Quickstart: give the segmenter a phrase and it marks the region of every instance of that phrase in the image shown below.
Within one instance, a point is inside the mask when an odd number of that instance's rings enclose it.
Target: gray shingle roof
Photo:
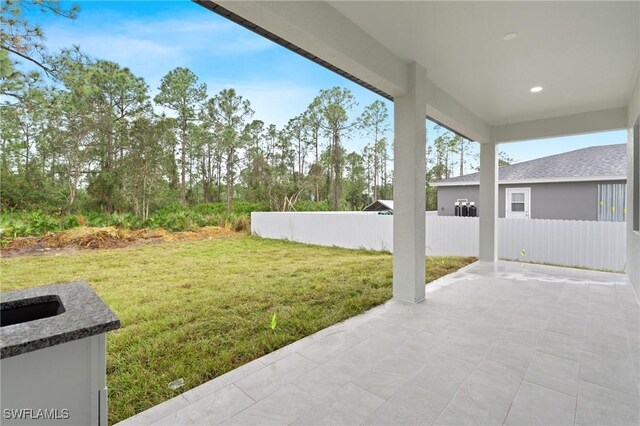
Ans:
[[[499,182],[535,180],[571,178],[604,177],[608,176],[617,177],[626,175],[626,144],[614,144],[616,145],[595,146],[572,151],[501,167],[499,169]],[[433,182],[437,184],[442,183],[452,184],[457,182],[464,183],[479,183],[479,172]]]
[[[393,200],[376,200],[376,201],[367,206],[362,210],[364,211],[380,211],[393,210],[394,204]]]

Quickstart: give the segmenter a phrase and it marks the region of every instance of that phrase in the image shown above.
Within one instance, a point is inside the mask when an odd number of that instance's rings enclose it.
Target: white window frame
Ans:
[[[520,187],[518,188],[505,188],[505,218],[516,218],[531,219],[531,187]],[[510,217],[509,214],[511,211],[511,192],[520,192],[524,193],[525,197],[524,202],[525,206],[524,217],[519,215]]]

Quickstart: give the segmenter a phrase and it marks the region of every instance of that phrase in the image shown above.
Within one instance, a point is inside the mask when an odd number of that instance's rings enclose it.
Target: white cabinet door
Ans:
[[[530,188],[507,188],[505,196],[506,202],[506,206],[505,210],[507,218],[530,218]]]

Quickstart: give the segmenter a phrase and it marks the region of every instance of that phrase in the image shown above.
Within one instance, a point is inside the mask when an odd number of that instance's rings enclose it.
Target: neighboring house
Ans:
[[[626,214],[626,144],[618,144],[603,146],[595,146],[506,166],[499,167],[499,217],[516,218],[618,221],[624,221]],[[454,203],[459,200],[473,201],[478,209],[478,215],[482,215],[482,208],[479,198],[479,173],[474,173],[430,183],[438,189],[437,194],[438,214],[442,216],[454,216]]]
[[[370,204],[363,209],[363,211],[368,212],[377,212],[384,213],[393,214],[393,208],[394,204],[393,200],[377,200]],[[439,213],[434,210],[432,211],[426,211],[426,215],[436,215]]]
[[[363,209],[363,211],[375,211],[392,212],[393,210],[393,200],[376,200],[376,201],[370,204]]]

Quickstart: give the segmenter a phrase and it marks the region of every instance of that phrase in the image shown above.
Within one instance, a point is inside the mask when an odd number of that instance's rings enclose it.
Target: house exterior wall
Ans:
[[[597,220],[598,208],[598,184],[609,183],[624,183],[621,181],[601,181],[597,182],[575,182],[499,185],[498,196],[499,217],[505,217],[505,188],[531,188],[531,195],[530,218],[535,219],[582,220]],[[445,186],[438,187],[438,216],[454,216],[454,203],[457,199],[466,198],[470,201],[475,202],[479,215],[483,214],[479,199],[479,187],[475,185]]]
[[[478,185],[458,186],[437,187],[437,208],[439,216],[454,216],[454,204],[457,199],[467,199],[470,201],[474,201],[480,215],[479,187]]]

